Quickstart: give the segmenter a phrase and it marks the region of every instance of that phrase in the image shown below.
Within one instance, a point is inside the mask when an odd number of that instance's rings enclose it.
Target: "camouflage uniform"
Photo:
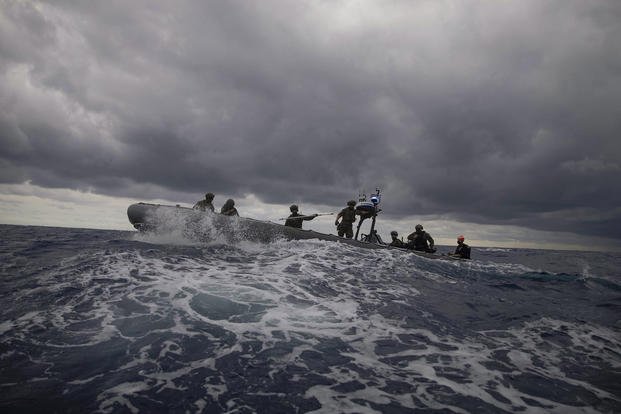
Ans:
[[[353,238],[353,224],[356,220],[355,215],[355,210],[353,206],[345,208],[338,213],[335,224],[339,218],[342,218],[341,222],[337,225],[337,229],[339,237],[343,237],[344,234],[348,238]]]
[[[315,218],[315,216],[308,216],[304,218],[300,219],[295,219],[295,217],[301,217],[305,215],[301,214],[300,214],[296,211],[295,211],[286,220],[284,225],[287,226],[301,229],[302,227],[302,222],[305,221],[311,220]]]

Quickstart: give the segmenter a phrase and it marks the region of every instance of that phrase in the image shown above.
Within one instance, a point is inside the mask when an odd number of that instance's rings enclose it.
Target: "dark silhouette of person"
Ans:
[[[224,215],[231,216],[239,216],[237,209],[234,207],[235,203],[233,199],[228,199],[222,207],[220,213]]]
[[[404,242],[398,238],[398,232],[393,230],[390,234],[391,234],[392,241],[391,242],[389,245],[390,246],[402,248],[406,247]]]
[[[309,221],[314,219],[319,214],[315,214],[306,216],[298,212],[298,206],[294,204],[290,206],[291,215],[286,220],[284,225],[287,226],[302,229],[302,221]],[[297,217],[304,217],[302,218],[295,218]]]
[[[415,225],[415,232],[411,233],[407,238],[409,240],[408,247],[414,250],[428,252],[433,254],[436,250],[434,246],[434,240],[428,233],[423,230],[423,226],[420,224]]]
[[[356,220],[355,215],[355,207],[356,203],[353,199],[347,202],[347,207],[341,210],[338,214],[335,221],[335,227],[336,225],[339,237],[343,237],[344,234],[348,238],[353,238],[353,224]],[[339,223],[339,218],[341,220]]]
[[[458,257],[465,259],[470,259],[471,249],[468,245],[464,243],[465,239],[463,235],[459,235],[457,239],[457,246],[455,252],[451,256]]]
[[[212,203],[214,198],[214,194],[210,192],[209,192],[205,194],[205,199],[198,201],[193,207],[193,209],[196,209],[202,211],[209,211],[214,212],[214,207]]]

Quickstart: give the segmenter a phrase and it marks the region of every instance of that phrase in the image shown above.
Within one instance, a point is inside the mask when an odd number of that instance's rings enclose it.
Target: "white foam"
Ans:
[[[77,343],[53,343],[46,346],[73,346],[93,344],[120,337],[132,343],[149,334],[164,334],[170,337],[157,344],[143,346],[118,371],[147,367],[138,373],[144,381],[126,382],[103,391],[99,397],[101,412],[114,412],[115,402],[135,413],[132,398],[154,389],[181,389],[177,380],[200,368],[216,369],[218,359],[244,350],[245,342],[260,343],[260,350],[243,355],[244,361],[251,361],[258,352],[271,349],[283,341],[292,345],[271,358],[267,376],[273,377],[281,370],[292,365],[308,369],[302,354],[327,341],[344,344],[350,349],[341,356],[351,359],[351,364],[331,367],[326,375],[334,385],[310,385],[305,394],[306,398],[316,398],[322,407],[314,412],[377,412],[357,399],[383,404],[396,403],[412,411],[420,407],[410,392],[388,392],[382,389],[391,380],[417,385],[415,397],[431,409],[465,412],[437,396],[439,392],[477,398],[500,410],[535,412],[521,398],[539,401],[549,412],[590,411],[526,394],[511,386],[506,379],[507,373],[489,367],[491,363],[502,364],[514,374],[532,372],[578,386],[602,398],[618,401],[617,397],[586,382],[569,378],[560,368],[564,350],[551,346],[541,349],[541,333],[557,330],[567,333],[574,353],[601,357],[617,369],[621,366],[619,342],[605,343],[592,337],[615,338],[615,333],[604,328],[543,319],[509,330],[474,332],[468,337],[454,337],[440,330],[412,329],[404,319],[384,317],[376,311],[386,302],[412,304],[411,298],[423,294],[407,281],[411,278],[424,278],[427,285],[464,283],[462,279],[447,276],[471,271],[510,274],[524,273],[524,266],[431,260],[390,250],[362,250],[346,245],[316,240],[262,244],[243,241],[231,246],[193,242],[185,245],[182,239],[180,245],[190,247],[188,255],[157,248],[152,251],[133,250],[98,254],[90,258],[91,265],[69,279],[50,278],[48,289],[60,290],[72,285],[81,287],[69,301],[44,311],[31,312],[12,322],[3,322],[0,327],[1,334],[20,328],[23,332],[51,321],[60,331],[71,323],[99,321],[100,325],[79,331],[84,337]],[[257,318],[224,317],[197,309],[192,300],[203,293],[244,306],[265,306]],[[143,316],[169,318],[175,321],[173,327],[126,334],[115,323],[122,319]],[[190,361],[184,353],[183,339],[199,336],[207,337],[215,349],[208,357],[198,356]],[[205,397],[216,400],[228,391],[225,379],[218,376],[204,380]],[[213,334],[195,329],[198,322],[216,325],[236,337],[232,346]],[[352,391],[340,391],[334,386],[352,381],[360,382],[364,388]],[[164,357],[184,362],[170,370],[158,369]],[[378,350],[383,340],[398,346],[392,353]],[[507,362],[496,361],[494,351],[506,352]],[[65,269],[80,264],[80,257],[64,263]],[[71,384],[86,384],[98,377],[73,380]],[[77,316],[75,309],[85,303],[92,304]],[[206,406],[207,400],[199,399],[194,403],[198,408]],[[374,372],[373,381],[359,373]],[[488,389],[506,399],[500,402]],[[421,311],[421,318],[433,316]],[[438,390],[438,385],[446,386],[446,391]],[[232,401],[231,412],[237,407]]]

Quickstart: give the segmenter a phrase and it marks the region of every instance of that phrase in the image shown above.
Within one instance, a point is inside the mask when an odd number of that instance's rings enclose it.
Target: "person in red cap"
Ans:
[[[457,244],[458,244],[454,253],[452,256],[461,258],[466,259],[470,259],[471,248],[466,244],[464,242],[465,239],[463,235],[459,235],[457,239]]]

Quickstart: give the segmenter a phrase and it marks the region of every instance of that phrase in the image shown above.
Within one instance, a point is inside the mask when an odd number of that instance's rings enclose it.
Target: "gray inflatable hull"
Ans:
[[[268,243],[278,240],[301,240],[316,239],[337,242],[369,249],[390,249],[401,250],[414,253],[421,256],[432,258],[455,259],[447,256],[441,256],[428,253],[396,248],[383,245],[339,237],[335,235],[288,227],[281,224],[241,217],[232,217],[210,212],[205,212],[185,207],[142,203],[137,203],[129,206],[127,212],[130,223],[139,231],[165,231],[169,227],[185,227],[186,231],[200,239],[208,239],[214,235],[225,235],[228,241],[245,240]]]

